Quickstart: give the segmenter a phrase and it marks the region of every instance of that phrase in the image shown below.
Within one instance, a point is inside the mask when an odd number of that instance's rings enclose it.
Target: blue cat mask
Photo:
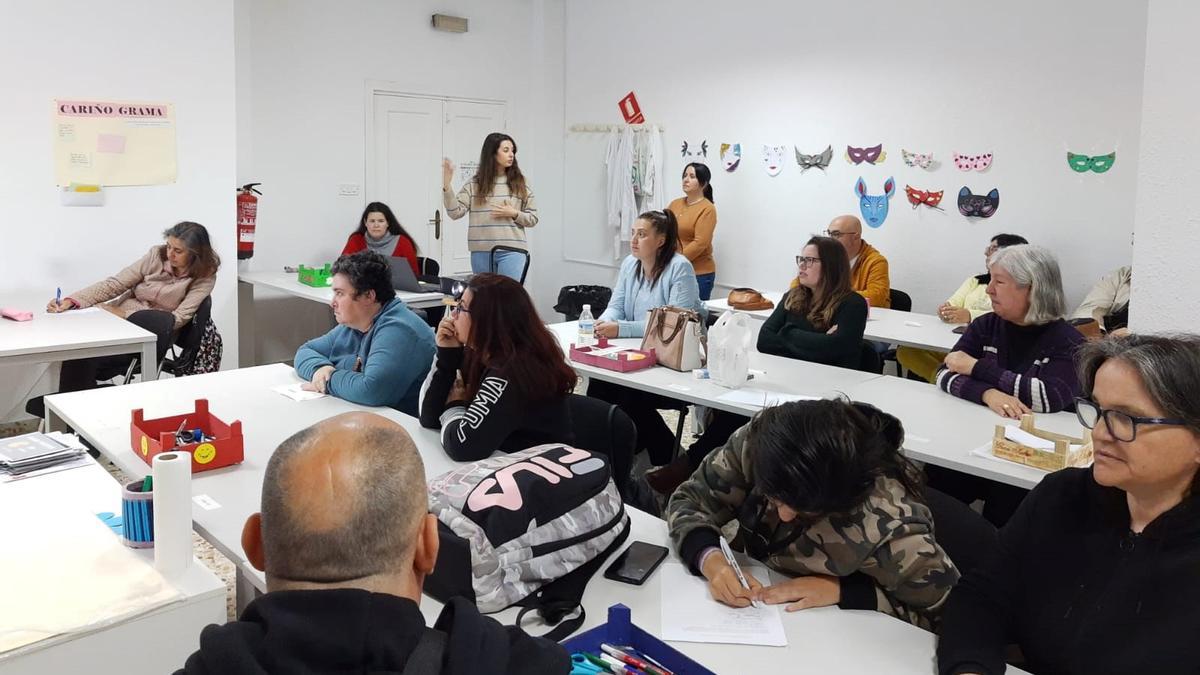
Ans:
[[[859,197],[861,213],[865,222],[872,228],[877,228],[881,226],[888,215],[889,207],[889,200],[895,192],[895,182],[891,176],[884,181],[884,194],[878,195],[868,195],[864,180],[860,176],[855,187],[855,193]]]
[[[960,191],[957,202],[960,213],[965,216],[972,217],[989,218],[997,211],[999,204],[999,190],[994,188],[986,195],[978,195],[972,194],[969,188],[965,186]]]

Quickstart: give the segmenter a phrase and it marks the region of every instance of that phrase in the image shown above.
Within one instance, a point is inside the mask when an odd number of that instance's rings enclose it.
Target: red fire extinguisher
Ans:
[[[253,257],[258,196],[263,194],[254,188],[262,183],[248,183],[238,189],[237,202],[237,226],[238,232],[237,257],[240,260]]]

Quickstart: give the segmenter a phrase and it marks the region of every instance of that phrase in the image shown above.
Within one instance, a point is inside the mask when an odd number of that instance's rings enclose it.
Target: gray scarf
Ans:
[[[373,239],[368,232],[363,234],[369,250],[385,257],[392,257],[395,249],[396,241],[399,235],[388,232],[381,239],[377,240]]]

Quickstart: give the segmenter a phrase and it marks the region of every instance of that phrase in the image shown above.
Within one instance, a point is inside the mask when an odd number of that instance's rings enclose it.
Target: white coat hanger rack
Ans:
[[[662,125],[650,124],[574,124],[569,127],[569,131],[575,133],[605,133],[613,131],[618,131],[628,128],[634,131],[648,131],[654,128],[661,132],[666,130]]]

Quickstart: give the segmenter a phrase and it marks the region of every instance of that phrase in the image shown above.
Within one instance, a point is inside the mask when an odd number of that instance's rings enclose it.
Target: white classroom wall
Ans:
[[[1131,302],[1131,327],[1137,332],[1180,331],[1200,332],[1200,268],[1197,264],[1197,253],[1200,249],[1200,212],[1188,206],[1188,198],[1200,184],[1200,137],[1196,132],[1196,112],[1200,105],[1200,95],[1193,83],[1200,60],[1195,50],[1194,29],[1200,22],[1200,4],[1187,0],[1154,0],[1150,6],[1141,135],[1141,152],[1136,204],[1136,236],[1134,254],[1134,277]]]
[[[648,121],[666,126],[668,186],[679,196],[680,142],[707,139],[719,220],[716,235],[717,297],[735,285],[779,290],[795,275],[793,258],[810,234],[821,231],[836,213],[859,213],[853,185],[863,175],[871,194],[878,194],[886,176],[898,183],[885,224],[863,235],[890,258],[893,287],[910,292],[916,310],[930,312],[968,276],[983,272],[982,250],[995,232],[1016,232],[1059,253],[1069,302],[1076,303],[1101,273],[1130,261],[1137,170],[1146,21],[1146,3],[1040,2],[1032,0],[998,3],[940,1],[840,3],[765,1],[752,3],[616,0],[566,3],[565,124],[620,122],[617,100],[635,90]],[[562,252],[557,266],[537,261],[546,287],[576,282],[609,283],[615,276],[610,233],[604,226],[604,134],[567,133],[565,144],[565,232],[539,244]],[[971,221],[957,213],[956,195],[964,184],[978,194],[998,186],[1001,206],[993,218]],[[1115,167],[1105,174],[1077,174],[1067,167],[1066,150],[1092,155],[1118,151]],[[945,191],[944,212],[910,209],[904,184]],[[870,146],[881,142],[888,156],[882,166],[850,165],[842,156],[847,145]],[[810,155],[831,144],[835,152],[829,171],[798,171],[792,146]],[[952,152],[996,154],[987,172],[960,172],[950,160]],[[771,179],[763,170],[761,146],[787,145],[783,174]],[[942,165],[931,173],[903,165],[901,150],[933,152]],[[741,142],[744,157],[736,173],[724,173],[718,151],[721,142]]]
[[[330,261],[337,256],[366,203],[377,198],[366,192],[367,83],[389,83],[400,92],[507,100],[510,133],[518,140],[522,168],[532,181],[543,216],[530,238],[535,264],[528,283],[532,288],[541,272],[540,236],[557,227],[561,206],[561,163],[546,160],[544,145],[560,142],[561,134],[540,135],[546,112],[561,105],[561,80],[544,77],[562,55],[561,5],[553,0],[458,0],[454,5],[428,1],[383,2],[370,0],[331,3],[320,0],[249,0],[238,7],[238,111],[239,128],[238,181],[262,183],[255,256],[248,264],[251,269],[279,270],[285,265]],[[298,344],[333,325],[330,311],[315,304],[259,290],[255,293],[257,361],[290,360]],[[429,19],[434,12],[468,17],[469,33],[457,34],[433,31]],[[359,196],[338,196],[340,183],[363,186]],[[450,227],[466,227],[466,220],[446,223]],[[552,122],[561,125],[561,112]],[[440,176],[439,165],[429,169]]]
[[[180,219],[204,223],[224,264],[214,294],[214,319],[224,338],[226,368],[237,366],[234,203],[235,137],[233,1],[220,0],[182,5],[137,0],[109,3],[57,0],[53,2],[5,3],[0,30],[0,91],[6,93],[0,111],[0,251],[5,272],[4,288],[41,292],[52,298],[56,286],[68,293],[118,271],[161,240],[161,232]],[[64,97],[174,102],[177,125],[178,180],[171,185],[107,188],[106,205],[98,208],[60,207],[52,162],[51,123],[52,99]],[[46,366],[0,367],[0,420],[22,416],[16,412],[27,392],[44,393],[54,371]]]

